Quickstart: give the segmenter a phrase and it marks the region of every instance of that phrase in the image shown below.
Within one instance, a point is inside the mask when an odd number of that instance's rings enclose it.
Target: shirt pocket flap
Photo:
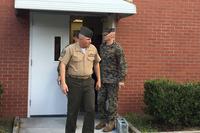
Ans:
[[[78,62],[83,60],[83,55],[80,54],[76,54],[72,56],[72,61]]]
[[[87,60],[88,58],[88,60],[93,62],[94,60],[94,56],[88,56]]]

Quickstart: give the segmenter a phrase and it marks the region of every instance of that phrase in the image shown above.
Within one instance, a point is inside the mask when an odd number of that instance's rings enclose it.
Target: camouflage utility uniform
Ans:
[[[98,106],[100,117],[100,119],[109,121],[113,121],[116,119],[117,115],[117,108],[118,92],[119,88],[118,87],[118,83],[121,81],[123,81],[127,72],[127,65],[125,59],[123,50],[119,44],[115,42],[114,43],[110,45],[106,45],[105,43],[101,44],[100,49],[100,55],[102,60],[100,65],[101,67],[101,75],[102,87],[98,95]]]

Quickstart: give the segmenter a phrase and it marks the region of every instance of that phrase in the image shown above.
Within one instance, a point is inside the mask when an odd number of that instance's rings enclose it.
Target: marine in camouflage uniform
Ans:
[[[124,53],[122,47],[112,39],[112,34],[111,37],[111,42],[108,46],[107,42],[101,44],[100,49],[100,55],[102,60],[100,65],[101,67],[101,79],[102,85],[101,89],[98,94],[98,106],[99,116],[101,120],[101,121],[96,127],[96,129],[100,129],[104,127],[103,131],[105,132],[109,132],[110,131],[114,128],[114,124],[117,116],[117,103],[118,97],[119,83],[124,82],[124,79],[127,72],[127,65],[125,59]],[[107,29],[106,33],[105,31],[105,36],[109,36],[110,33],[111,35],[111,32],[115,32],[114,29],[110,28],[112,29]],[[108,123],[107,125],[106,127],[106,123]]]

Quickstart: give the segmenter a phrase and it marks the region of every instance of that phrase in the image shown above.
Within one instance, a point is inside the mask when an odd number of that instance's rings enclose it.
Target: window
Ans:
[[[54,41],[54,61],[58,61],[58,60],[60,56],[61,42],[61,37],[59,36],[55,36]]]

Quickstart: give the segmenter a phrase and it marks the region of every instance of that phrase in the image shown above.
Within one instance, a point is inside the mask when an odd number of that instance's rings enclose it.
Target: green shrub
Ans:
[[[13,124],[14,122],[14,118],[10,117],[3,117],[5,118],[0,118],[0,133],[12,133]]]
[[[157,79],[155,80],[150,80],[145,82],[144,87],[145,90],[144,95],[144,101],[146,105],[145,110],[146,113],[152,116],[156,119],[157,122],[161,122],[165,124],[176,126],[199,126],[200,120],[200,101],[199,103],[200,97],[200,83],[193,83],[179,84],[175,82],[169,80],[163,79]]]

